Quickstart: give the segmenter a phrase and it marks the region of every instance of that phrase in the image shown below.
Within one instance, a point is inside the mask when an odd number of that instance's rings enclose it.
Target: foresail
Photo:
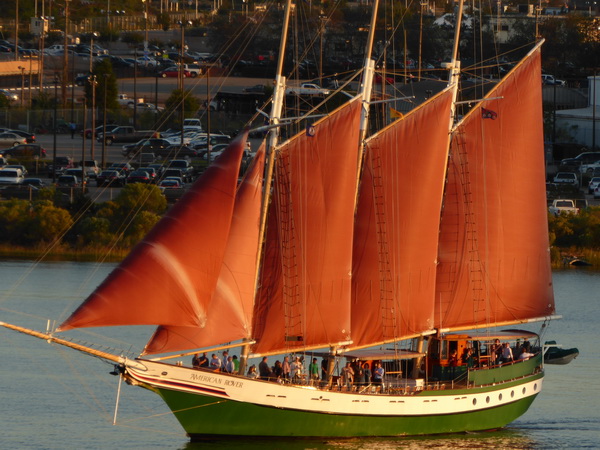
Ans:
[[[439,262],[437,279],[435,327],[453,329],[491,325],[498,323],[517,323],[522,320],[554,314],[547,222],[541,87],[540,51],[539,46],[496,86],[463,120],[453,134],[446,192],[441,224]]]
[[[232,221],[222,266],[217,284],[206,314],[207,320],[204,327],[160,326],[144,350],[144,354],[165,353],[187,349],[204,348],[251,337],[251,321],[254,298],[259,233],[260,211],[262,198],[265,155],[264,143],[257,152],[252,164],[246,173],[237,191]]]
[[[452,101],[452,91],[447,89],[367,140],[356,216],[353,258],[352,299],[352,334],[353,348],[384,342],[389,342],[430,330],[433,325],[433,312],[439,220],[448,150],[450,108]]]
[[[129,255],[60,327],[59,331],[83,327],[131,325],[170,325],[203,326],[206,320],[206,308],[212,296],[221,268],[230,227],[241,160],[247,137],[246,131],[235,140],[205,173],[134,249]]]
[[[272,197],[267,225],[265,249],[255,310],[254,339],[258,342],[252,350],[259,353],[286,351],[340,342],[348,339],[350,322],[350,288],[353,218],[355,199],[360,112],[361,106],[360,99],[356,98],[281,146],[277,151]]]

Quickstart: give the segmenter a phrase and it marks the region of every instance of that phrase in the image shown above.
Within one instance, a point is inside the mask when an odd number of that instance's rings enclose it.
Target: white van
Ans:
[[[185,118],[183,124],[183,128],[184,132],[187,131],[193,131],[202,132],[203,130],[200,120],[201,119],[193,118]]]
[[[21,184],[24,178],[20,169],[2,169],[0,172],[0,184]]]

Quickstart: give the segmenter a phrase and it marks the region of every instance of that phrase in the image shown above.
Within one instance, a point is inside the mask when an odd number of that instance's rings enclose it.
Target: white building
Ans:
[[[600,76],[588,76],[589,85],[588,100],[588,106],[584,108],[567,110],[556,111],[556,118],[557,126],[568,130],[577,143],[584,145],[591,149],[591,148],[600,146]]]

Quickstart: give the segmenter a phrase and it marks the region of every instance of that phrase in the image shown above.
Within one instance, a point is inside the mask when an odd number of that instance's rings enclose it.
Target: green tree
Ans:
[[[21,233],[25,226],[30,210],[30,206],[28,201],[17,199],[11,199],[7,201],[0,203],[0,239],[4,242],[22,244]]]
[[[72,217],[67,210],[55,206],[48,200],[34,202],[22,235],[23,240],[28,243],[47,243],[60,242],[64,234],[69,230],[73,223]]]
[[[184,105],[183,109],[184,113],[184,117],[194,117],[198,112],[200,108],[200,101],[194,96],[190,90],[183,91],[179,89],[174,90],[166,101],[166,107],[162,117],[161,116],[161,121],[169,126],[174,127],[181,128],[182,124],[181,115],[181,108],[182,98],[183,96]]]
[[[94,64],[92,73],[96,78],[96,105],[99,111],[102,111],[104,106],[104,90],[106,85],[106,101],[108,109],[118,109],[119,105],[117,100],[118,90],[117,79],[113,71],[112,65],[110,61],[105,59]],[[85,91],[86,101],[89,106],[92,102],[92,86],[89,82],[85,84]]]
[[[78,227],[77,240],[77,244],[81,246],[96,247],[110,246],[113,242],[116,236],[110,231],[111,225],[108,219],[100,217],[87,217],[81,221]]]
[[[122,189],[119,195],[114,201],[104,203],[96,215],[99,221],[105,221],[111,225],[107,231],[101,222],[85,224],[91,237],[95,232],[103,239],[108,239],[108,233],[112,233],[113,236],[118,237],[122,246],[128,247],[137,243],[157,223],[167,206],[166,200],[157,186],[137,183],[128,185]]]

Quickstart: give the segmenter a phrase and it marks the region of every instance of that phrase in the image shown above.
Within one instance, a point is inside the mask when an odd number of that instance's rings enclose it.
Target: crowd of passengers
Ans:
[[[531,349],[531,345],[527,338],[524,338],[523,344],[518,338],[514,348],[507,342],[501,343],[499,339],[495,339],[494,343],[488,345],[488,365],[499,365],[513,362],[519,360],[524,360],[534,356]],[[451,366],[465,365],[470,368],[484,364],[480,354],[479,358],[472,346],[465,348],[460,359],[455,349],[450,353],[449,364]]]
[[[319,366],[317,358],[313,358],[306,370],[304,358],[299,356],[291,359],[286,355],[282,361],[276,360],[272,367],[264,356],[258,366],[252,364],[245,375],[250,378],[282,383],[303,384],[308,384],[322,387],[328,384],[328,376],[329,362],[327,358],[323,358]],[[380,388],[383,384],[385,370],[380,362],[369,363],[356,360],[348,363],[340,370],[340,376],[336,378],[338,388],[350,390],[371,385]],[[206,353],[193,355],[192,367],[240,375],[240,367],[239,360],[235,354],[231,356],[224,350],[222,358],[213,353],[210,360]]]

